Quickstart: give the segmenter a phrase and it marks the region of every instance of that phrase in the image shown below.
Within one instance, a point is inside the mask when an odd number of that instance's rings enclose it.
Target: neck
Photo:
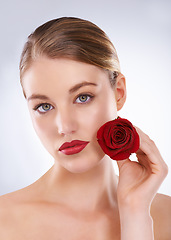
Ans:
[[[56,163],[54,165],[42,179],[45,183],[43,184],[48,193],[44,195],[49,197],[47,200],[60,203],[72,209],[80,211],[87,211],[91,212],[98,211],[102,211],[105,209],[113,208],[116,204],[116,195],[117,181],[117,177],[114,172],[112,161],[108,156],[105,156],[98,165],[89,171],[84,173],[79,173],[75,174],[68,171]]]

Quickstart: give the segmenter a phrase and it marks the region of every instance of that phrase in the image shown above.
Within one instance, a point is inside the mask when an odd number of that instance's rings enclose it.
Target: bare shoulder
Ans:
[[[15,230],[15,229],[19,230],[18,229],[23,225],[26,218],[26,212],[29,200],[28,201],[27,186],[26,188],[10,193],[0,196],[0,239],[12,239],[8,236],[17,230]]]
[[[5,217],[6,213],[9,213],[7,212],[11,211],[11,209],[16,203],[17,192],[13,192],[15,193],[10,193],[0,196],[0,224],[3,217]]]
[[[23,192],[25,191],[20,190],[18,191],[17,191],[0,196],[0,222],[2,225],[2,220],[9,218],[9,216],[12,217],[15,212],[16,211],[18,206],[20,206],[23,200]]]
[[[163,194],[156,194],[156,195],[152,203],[151,210],[151,214],[153,219],[154,225],[155,240],[167,240],[171,239],[171,229],[170,225],[171,221],[171,197]]]
[[[15,220],[17,217],[17,193],[9,193],[11,194],[7,194],[0,197],[0,239],[11,239],[9,238],[10,230],[11,232],[14,225],[15,221]]]
[[[10,207],[11,207],[15,205],[23,200],[24,192],[25,194],[25,189],[20,189],[22,190],[17,190],[17,191],[5,194],[1,196],[0,197],[0,213],[1,213],[6,210]]]

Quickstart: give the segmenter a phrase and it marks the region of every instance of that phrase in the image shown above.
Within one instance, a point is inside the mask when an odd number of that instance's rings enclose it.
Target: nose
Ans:
[[[68,109],[65,108],[60,111],[58,111],[56,118],[56,123],[58,131],[59,134],[62,135],[70,135],[76,132],[77,128],[77,122],[73,112],[68,110]]]

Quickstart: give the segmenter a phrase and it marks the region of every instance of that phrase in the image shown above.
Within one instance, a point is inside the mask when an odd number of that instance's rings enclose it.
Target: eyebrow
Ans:
[[[89,85],[93,86],[97,86],[97,84],[90,82],[81,82],[83,83],[79,83],[77,84],[69,90],[69,92],[70,94],[76,91],[82,87],[85,86],[89,86]],[[50,100],[49,97],[45,96],[47,95],[37,94],[32,94],[28,99],[28,101],[36,99],[49,100]]]
[[[49,97],[45,96],[47,95],[36,94],[32,94],[28,99],[28,101],[36,99],[49,100],[50,100]]]
[[[77,84],[69,90],[69,93],[72,93],[76,91],[81,88],[81,87],[90,85],[95,86],[97,86],[97,84],[90,82],[85,82],[87,81],[80,83]]]

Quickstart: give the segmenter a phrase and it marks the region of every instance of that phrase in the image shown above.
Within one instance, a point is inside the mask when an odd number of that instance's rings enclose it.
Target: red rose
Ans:
[[[97,140],[98,142],[105,154],[109,155],[111,159],[118,160],[122,160],[128,158],[131,154],[132,153],[136,152],[139,148],[139,136],[136,130],[133,126],[131,122],[126,119],[125,119],[118,117],[117,119],[107,122],[103,125],[100,128],[97,133]]]

